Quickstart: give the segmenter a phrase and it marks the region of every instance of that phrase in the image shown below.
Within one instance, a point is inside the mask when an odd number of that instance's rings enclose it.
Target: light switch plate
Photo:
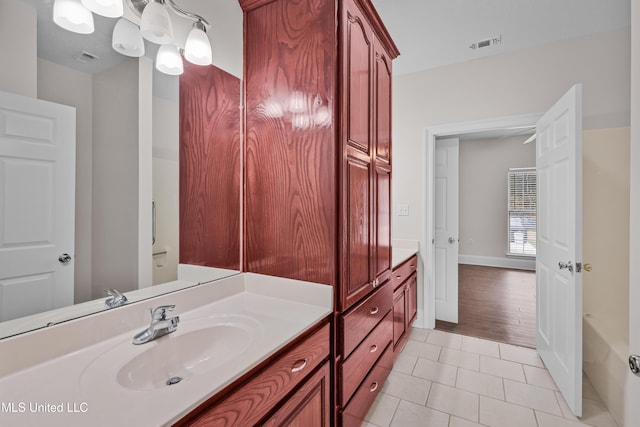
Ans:
[[[398,206],[398,215],[401,216],[409,216],[409,205],[407,204],[402,204]]]

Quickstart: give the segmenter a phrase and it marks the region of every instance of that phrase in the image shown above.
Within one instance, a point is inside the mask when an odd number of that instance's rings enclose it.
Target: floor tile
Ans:
[[[436,330],[431,330],[426,340],[427,343],[439,345],[443,347],[453,348],[458,350],[461,348],[462,340],[462,336],[460,335],[445,332]]]
[[[375,424],[368,422],[365,421],[361,426],[362,427],[382,427],[384,426],[379,426]]]
[[[411,374],[418,360],[418,357],[414,356],[407,355],[403,353],[400,353],[395,362],[392,370],[403,373]]]
[[[466,419],[473,421],[478,421],[479,412],[479,397],[477,394],[433,382],[427,403],[427,407]]]
[[[416,328],[414,327],[410,333],[409,336],[409,340],[412,340],[421,342],[425,342],[431,330],[427,329],[420,328]]]
[[[478,338],[472,337],[463,336],[461,349],[468,352],[481,354],[493,357],[498,358],[500,357],[499,352],[499,346],[497,342],[495,342]]]
[[[479,355],[475,353],[470,353],[459,350],[443,347],[440,356],[439,361],[443,363],[460,367],[473,370],[479,370]]]
[[[389,426],[397,408],[400,402],[399,398],[382,393],[379,393],[365,418],[365,420],[380,427],[387,427]]]
[[[563,416],[553,390],[543,388],[506,379],[504,381],[506,401],[531,408],[536,409],[559,416]]]
[[[535,411],[539,427],[577,427],[586,426],[588,425],[579,422],[556,416],[539,411]]]
[[[480,424],[460,418],[453,416],[451,416],[450,420],[449,427],[482,427]]]
[[[524,372],[521,364],[482,355],[480,357],[480,372],[502,377],[522,382],[525,382]]]
[[[562,395],[559,391],[555,391],[556,398],[558,402],[562,412],[564,418],[574,421],[579,421],[577,417],[573,414],[566,401]]]
[[[523,365],[523,367],[527,383],[538,386],[551,389],[557,391],[558,389],[553,379],[547,370],[543,368],[540,368],[528,365]]]
[[[603,402],[599,400],[583,399],[583,416],[579,419],[584,423],[596,427],[617,427],[617,424],[606,408]]]
[[[428,427],[448,427],[449,421],[449,415],[420,405],[405,401],[401,401],[397,409],[390,427],[430,426]]]
[[[408,340],[405,346],[402,351],[402,354],[412,356],[438,361],[442,347],[435,345],[416,341]]]
[[[503,381],[501,377],[500,377],[460,368],[458,372],[456,383],[456,387],[465,390],[497,399],[501,400],[505,400]]]
[[[537,427],[537,423],[533,410],[520,406],[497,400],[484,396],[480,396],[480,406],[479,411],[480,417],[479,422],[485,425],[495,427]]]
[[[501,359],[543,368],[545,367],[539,355],[535,349],[532,349],[500,343],[499,346]]]
[[[451,386],[455,386],[457,372],[458,368],[457,367],[425,359],[418,359],[418,360],[413,370],[412,375],[439,383]]]
[[[417,377],[392,371],[389,375],[382,389],[382,392],[405,400],[423,405],[426,403],[429,390],[431,386],[431,382]]]

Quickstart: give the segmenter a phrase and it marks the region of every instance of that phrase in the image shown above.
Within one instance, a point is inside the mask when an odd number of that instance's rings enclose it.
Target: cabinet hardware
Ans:
[[[296,373],[302,371],[306,366],[307,362],[307,358],[305,358],[305,359],[297,361],[291,370],[292,373]]]
[[[378,382],[373,382],[370,387],[370,392],[375,392],[373,391],[377,390],[378,386]]]
[[[369,351],[371,352],[369,353],[374,353],[377,349],[378,348],[377,345],[376,346],[375,344],[371,346]]]
[[[379,307],[375,306],[377,307],[373,307],[370,311],[370,314],[373,315],[377,314],[379,311]]]

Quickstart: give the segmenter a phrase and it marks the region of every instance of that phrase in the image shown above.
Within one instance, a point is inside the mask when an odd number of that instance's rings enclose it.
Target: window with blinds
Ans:
[[[537,196],[536,173],[536,168],[520,168],[518,169],[509,169],[508,176],[508,255],[525,256],[535,257],[536,253],[536,200]]]

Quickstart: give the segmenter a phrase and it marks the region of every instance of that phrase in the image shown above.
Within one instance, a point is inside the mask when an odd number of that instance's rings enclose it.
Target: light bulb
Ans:
[[[81,2],[86,8],[95,13],[99,15],[111,18],[117,18],[123,16],[123,0],[81,0]]]
[[[89,10],[81,4],[80,0],[55,0],[53,8],[53,21],[59,26],[69,31],[82,34],[89,34],[94,32],[94,25],[93,16],[90,10]]]
[[[140,57],[144,55],[145,51],[144,42],[141,35],[139,27],[130,21],[124,18],[120,18],[114,27],[112,39],[112,48],[123,55],[134,57]]]
[[[168,75],[179,75],[183,73],[183,65],[182,58],[176,46],[171,44],[169,44],[160,46],[156,58],[156,69]]]
[[[212,64],[212,54],[210,42],[206,32],[204,24],[200,21],[196,21],[187,38],[185,46],[185,58],[190,62],[196,65],[206,66]]]
[[[141,18],[140,30],[143,38],[157,44],[165,45],[173,42],[173,27],[167,11],[162,0],[150,0],[150,2],[145,6]]]

